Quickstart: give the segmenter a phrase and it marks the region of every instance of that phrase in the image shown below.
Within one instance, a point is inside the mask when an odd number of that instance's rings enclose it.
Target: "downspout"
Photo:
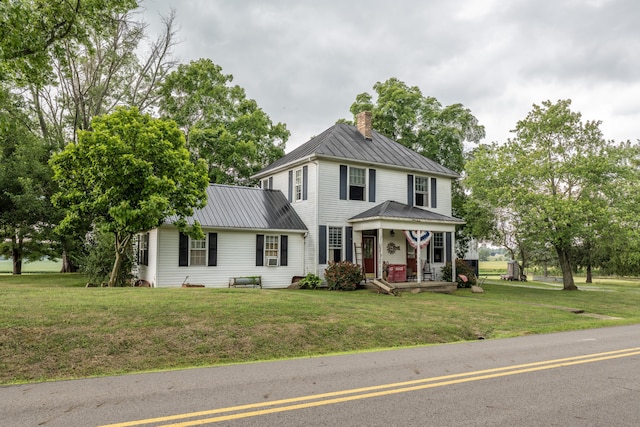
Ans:
[[[319,250],[319,244],[318,246],[319,238],[318,232],[319,228],[319,170],[320,166],[317,160],[312,162],[311,161],[311,156],[307,160],[315,165],[315,173],[316,177],[315,182],[315,209],[314,207],[315,215],[315,231],[316,235],[315,244]],[[312,253],[315,253],[315,259],[312,265],[315,265],[314,272],[315,276],[320,276],[319,271],[319,263],[318,265],[319,258],[319,254],[312,250]]]

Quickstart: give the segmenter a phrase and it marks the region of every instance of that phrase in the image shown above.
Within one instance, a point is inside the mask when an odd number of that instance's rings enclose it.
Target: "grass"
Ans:
[[[18,276],[0,274],[0,384],[41,381],[254,361],[472,340],[481,336],[489,339],[576,329],[640,323],[640,286],[632,284],[605,284],[602,290],[586,292],[562,292],[552,288],[519,287],[497,280],[484,284],[485,294],[474,294],[463,288],[452,295],[425,293],[395,297],[363,291],[348,292],[243,289],[214,289],[84,288],[85,279],[80,275],[43,274]],[[583,309],[587,312],[620,318],[607,320],[578,315],[562,310],[559,306]],[[527,282],[526,286],[543,285]]]

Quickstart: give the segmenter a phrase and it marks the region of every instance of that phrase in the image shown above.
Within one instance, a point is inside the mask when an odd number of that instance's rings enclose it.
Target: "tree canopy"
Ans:
[[[257,104],[255,100],[247,99],[243,88],[237,85],[231,86],[233,77],[222,73],[222,68],[206,58],[186,64],[182,64],[164,80],[160,90],[160,110],[163,116],[175,120],[185,133],[188,148],[195,159],[204,159],[209,166],[208,171],[210,181],[215,183],[248,185],[253,183],[249,177],[282,156],[285,144],[290,134],[283,123],[273,124],[270,118]]]
[[[618,187],[628,184],[629,170],[628,157],[631,153],[625,144],[606,143],[596,121],[583,121],[580,113],[571,111],[571,100],[561,100],[555,103],[548,101],[535,105],[527,117],[517,123],[514,138],[501,145],[495,143],[479,147],[467,165],[464,184],[471,194],[466,203],[468,211],[477,214],[468,218],[475,234],[506,246],[505,241],[512,241],[519,250],[541,250],[546,247],[555,251],[563,275],[564,289],[571,290],[576,289],[572,272],[571,255],[575,248],[590,241],[600,244],[606,239],[608,226],[619,216],[616,211],[621,207]]]
[[[60,49],[64,41],[82,41],[87,38],[89,29],[100,29],[113,17],[112,13],[121,13],[136,8],[138,4],[137,0],[80,0],[60,1],[38,0],[13,0],[0,2],[0,75],[0,80],[3,80],[3,75],[10,70],[17,81],[28,82],[44,82],[51,71],[50,53]]]
[[[135,234],[159,226],[166,217],[178,216],[177,226],[182,229],[186,229],[185,217],[193,214],[193,208],[203,207],[206,203],[206,187],[208,183],[206,167],[202,161],[193,163],[185,146],[184,136],[175,123],[168,120],[155,119],[140,113],[137,108],[118,107],[113,114],[95,117],[90,131],[80,131],[78,143],[68,144],[64,150],[52,158],[51,162],[60,190],[53,198],[55,204],[66,209],[66,216],[59,226],[63,230],[68,227],[74,229],[75,223],[89,218],[102,229],[114,233],[116,241],[116,259],[109,283],[114,287],[122,256]],[[198,224],[192,232],[196,235],[201,234]]]
[[[409,86],[396,78],[391,78],[384,82],[378,82],[372,87],[376,93],[375,103],[372,95],[365,93],[358,94],[350,109],[354,116],[363,111],[371,111],[373,128],[388,137],[458,173],[462,173],[464,166],[464,142],[478,143],[485,135],[484,127],[480,125],[469,109],[458,103],[444,107],[435,97],[425,96],[417,86]]]

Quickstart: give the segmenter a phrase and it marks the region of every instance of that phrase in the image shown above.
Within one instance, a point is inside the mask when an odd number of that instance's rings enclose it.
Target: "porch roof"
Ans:
[[[444,215],[420,208],[409,206],[409,205],[389,200],[350,218],[348,222],[361,222],[375,220],[396,220],[420,222],[455,224],[463,224],[466,222],[461,219]]]

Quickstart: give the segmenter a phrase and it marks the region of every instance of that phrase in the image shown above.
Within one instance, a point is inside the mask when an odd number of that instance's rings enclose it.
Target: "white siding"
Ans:
[[[155,286],[156,279],[157,265],[158,239],[158,235],[157,229],[149,231],[148,254],[148,266],[140,265],[138,267],[138,278],[148,281],[153,286]]]
[[[267,233],[260,231],[236,231],[203,229],[204,233],[218,232],[217,250],[217,266],[178,267],[179,233],[175,227],[162,227],[159,232],[162,242],[158,258],[158,276],[157,286],[164,287],[180,286],[185,280],[192,284],[202,284],[208,287],[227,287],[231,277],[252,276],[262,276],[262,284],[264,288],[283,288],[289,286],[293,277],[303,275],[304,237],[298,233]],[[256,255],[256,234],[288,235],[288,266],[268,267],[255,265]]]

